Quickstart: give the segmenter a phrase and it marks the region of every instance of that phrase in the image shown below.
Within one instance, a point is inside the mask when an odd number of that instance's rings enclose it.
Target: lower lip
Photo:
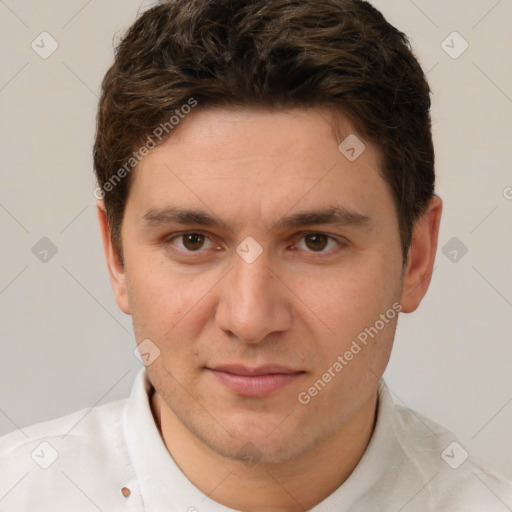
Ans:
[[[222,371],[212,370],[208,370],[229,389],[238,395],[250,397],[262,397],[268,395],[277,390],[282,388],[300,378],[304,372],[285,374],[270,374],[253,376],[234,374]]]

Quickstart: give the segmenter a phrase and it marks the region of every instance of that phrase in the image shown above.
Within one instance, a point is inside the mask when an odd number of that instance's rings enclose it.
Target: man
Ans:
[[[144,369],[139,373],[130,398],[27,428],[0,440],[1,510],[290,511],[434,511],[506,510],[512,508],[512,486],[504,477],[470,458],[451,433],[408,409],[394,405],[382,377],[390,355],[399,313],[414,312],[428,289],[434,262],[442,205],[434,190],[434,156],[430,126],[429,87],[404,35],[388,24],[370,4],[356,0],[257,0],[246,2],[219,0],[173,0],[146,11],[128,31],[103,82],[94,152],[99,220],[111,283],[119,308],[131,315]]]

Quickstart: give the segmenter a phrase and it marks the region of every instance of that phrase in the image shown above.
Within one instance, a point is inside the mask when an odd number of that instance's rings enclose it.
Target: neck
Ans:
[[[375,392],[349,420],[334,434],[307,452],[292,460],[277,464],[256,464],[252,466],[219,455],[203,443],[183,425],[169,409],[157,393],[150,398],[153,412],[166,446],[179,468],[198,489],[210,498],[227,507],[248,512],[292,512],[308,510],[322,501],[343,484],[355,468],[364,453],[372,434],[376,416],[377,392]]]

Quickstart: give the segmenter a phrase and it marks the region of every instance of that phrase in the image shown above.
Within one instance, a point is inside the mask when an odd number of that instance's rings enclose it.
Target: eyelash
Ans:
[[[162,245],[167,248],[172,245],[174,240],[181,239],[181,241],[183,236],[193,234],[201,235],[218,249],[220,248],[219,244],[215,244],[207,234],[201,231],[186,231],[176,234],[174,234],[170,237],[168,237],[162,241]],[[322,232],[312,231],[300,233],[299,241],[301,242],[309,235],[320,235],[328,237],[328,243],[333,242],[337,245],[337,249],[342,249],[349,244],[344,240],[340,240],[332,236]],[[202,248],[194,251],[184,248],[176,248],[179,252],[184,253],[188,256],[201,255],[206,251]],[[306,249],[307,253],[321,255],[330,255],[333,250],[327,250],[315,251]],[[298,243],[295,243],[291,250],[296,250]]]

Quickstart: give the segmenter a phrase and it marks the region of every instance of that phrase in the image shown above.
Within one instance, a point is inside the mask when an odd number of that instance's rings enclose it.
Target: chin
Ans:
[[[249,466],[257,464],[281,464],[295,459],[307,450],[298,446],[294,443],[277,446],[275,442],[270,442],[266,440],[247,438],[237,441],[236,445],[241,447],[234,450],[233,445],[227,446],[209,446],[220,455],[228,459],[245,463]]]
[[[224,436],[217,438],[209,437],[201,439],[213,451],[225,458],[246,463],[250,466],[256,464],[279,464],[294,460],[310,450],[318,443],[328,436],[328,432],[324,435],[317,435],[302,428],[284,429],[286,420],[281,423],[265,424],[245,426],[239,423],[236,429],[229,429],[232,436],[228,441]]]

